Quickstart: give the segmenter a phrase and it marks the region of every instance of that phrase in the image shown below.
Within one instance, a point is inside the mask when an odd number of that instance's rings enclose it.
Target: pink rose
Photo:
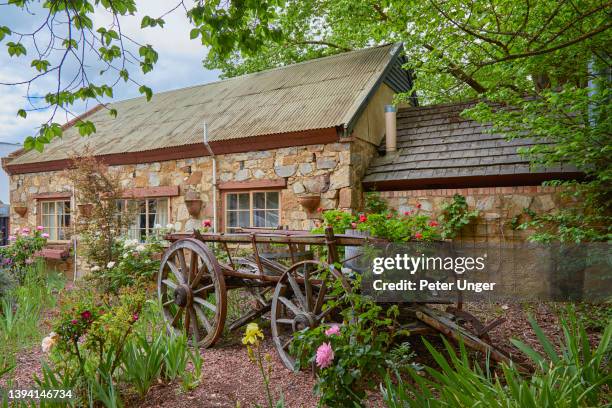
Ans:
[[[207,228],[210,228],[212,224],[210,219],[206,219],[202,221],[202,225]]]
[[[74,325],[75,325],[79,322],[75,319],[74,319],[70,321],[72,322],[71,323]]]
[[[134,313],[132,319],[133,317],[133,321],[135,322],[139,319],[139,315],[136,313]]]
[[[41,234],[42,238],[48,239],[50,236],[48,233],[43,233]]]
[[[352,222],[351,224],[351,228],[354,229],[358,228],[357,227],[357,223],[356,222]]]
[[[327,336],[340,335],[340,326],[336,324],[333,324],[335,325],[331,325],[326,331],[325,329],[325,335]]]
[[[35,228],[39,231],[43,231],[44,229],[44,227],[40,225]]]
[[[84,320],[88,320],[91,319],[92,315],[90,311],[87,310],[87,311],[82,312],[81,315]]]
[[[29,234],[31,230],[29,228],[25,227],[24,228],[23,227],[21,231],[22,233],[23,234]]]
[[[413,214],[412,213],[411,211],[405,211],[404,214],[405,216],[409,216]]]
[[[318,213],[322,213],[323,211],[324,210],[320,207],[318,207],[317,210]]]
[[[14,241],[16,240],[16,236],[14,235],[9,235],[8,240],[10,241]]]
[[[316,352],[316,363],[319,368],[323,369],[330,366],[334,359],[334,355],[333,350],[330,343],[324,343],[319,346]]]

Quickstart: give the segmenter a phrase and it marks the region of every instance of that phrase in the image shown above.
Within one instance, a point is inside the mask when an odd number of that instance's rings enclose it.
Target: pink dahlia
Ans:
[[[323,369],[329,367],[332,363],[334,359],[334,353],[330,343],[324,343],[319,346],[316,352],[316,363],[319,368]]]
[[[40,225],[36,227],[37,231],[43,231],[44,229],[44,227]]]
[[[47,239],[51,236],[47,233],[42,233],[41,236],[43,238]]]

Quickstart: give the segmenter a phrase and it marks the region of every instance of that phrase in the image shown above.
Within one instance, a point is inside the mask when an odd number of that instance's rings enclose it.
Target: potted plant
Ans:
[[[28,210],[28,207],[22,203],[18,204],[17,203],[14,207],[15,212],[21,217],[24,218]]]
[[[318,194],[308,194],[310,195],[306,195],[300,196],[298,197],[298,201],[302,207],[308,211],[308,212],[312,212],[316,209],[320,202],[320,195]]]
[[[191,217],[196,218],[198,217],[202,207],[202,201],[196,191],[188,191],[185,195],[185,204],[189,213]]]
[[[88,218],[91,217],[93,209],[93,204],[91,203],[83,203],[77,205],[79,209],[80,214],[84,217]]]

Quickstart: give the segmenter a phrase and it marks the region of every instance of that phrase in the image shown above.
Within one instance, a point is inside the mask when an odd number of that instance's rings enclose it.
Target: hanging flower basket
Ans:
[[[197,193],[193,191],[188,191],[185,195],[185,204],[189,213],[192,218],[198,218],[202,207],[202,201]]]
[[[28,206],[18,205],[14,207],[15,211],[19,216],[23,218],[26,214],[28,210]]]
[[[320,195],[306,195],[298,197],[298,201],[302,207],[308,211],[308,212],[312,212],[316,209],[320,202]]]
[[[91,217],[93,209],[93,204],[89,203],[84,203],[86,204],[78,204],[79,213],[84,217],[87,218]]]

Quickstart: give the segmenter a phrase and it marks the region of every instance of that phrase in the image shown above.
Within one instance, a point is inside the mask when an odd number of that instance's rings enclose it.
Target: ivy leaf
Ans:
[[[145,94],[147,101],[147,102],[151,100],[152,96],[152,90],[148,87],[144,85],[143,85],[139,87],[139,91],[141,94]]]

